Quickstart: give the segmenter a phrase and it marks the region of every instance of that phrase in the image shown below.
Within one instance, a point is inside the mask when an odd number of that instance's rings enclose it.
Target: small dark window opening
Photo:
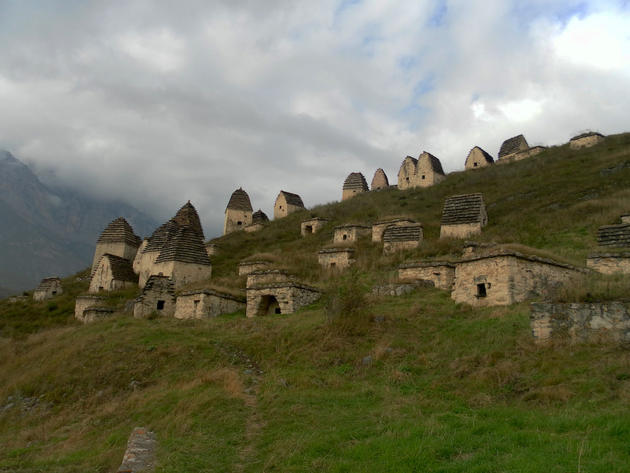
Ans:
[[[280,307],[276,307],[275,310],[275,314],[281,314],[281,311]]]
[[[237,226],[241,226],[242,225],[242,221],[238,221],[237,224]]]
[[[103,286],[99,286],[98,290],[99,292],[104,290],[104,287]]]
[[[409,182],[409,177],[406,177],[406,182]]]
[[[422,179],[424,180],[425,179],[425,175],[422,175]]]
[[[165,301],[161,300],[158,300],[157,303],[157,307],[156,305],[157,310],[163,310],[165,305]]]
[[[313,227],[311,225],[307,225],[305,228],[306,233],[313,233]]]
[[[345,234],[344,234],[342,239],[345,240],[347,240],[347,237],[349,237]]]
[[[53,296],[57,294],[57,291],[52,291],[52,294]]]
[[[336,267],[336,263],[335,262],[331,262],[330,265],[331,268],[335,268]]]
[[[481,298],[482,297],[487,297],[486,284],[482,283],[478,283],[480,284],[477,284],[477,297]]]
[[[478,163],[476,162],[474,162],[474,167],[477,167],[478,165]]]

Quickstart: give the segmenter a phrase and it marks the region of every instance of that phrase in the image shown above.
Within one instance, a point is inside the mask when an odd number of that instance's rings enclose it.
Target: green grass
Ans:
[[[442,184],[428,189],[380,191],[289,216],[254,234],[240,232],[217,240],[222,252],[213,261],[213,284],[236,288],[245,282],[236,276],[237,262],[258,253],[274,254],[279,264],[327,291],[321,301],[293,315],[245,319],[243,312],[202,321],[180,321],[172,319],[136,320],[125,314],[84,326],[72,319],[74,298],[88,288],[82,275],[64,280],[64,295],[45,302],[0,303],[0,472],[111,472],[120,464],[129,433],[136,426],[146,426],[158,433],[158,472],[542,472],[626,472],[630,463],[630,352],[622,347],[591,344],[536,346],[530,332],[527,304],[478,309],[454,303],[445,292],[425,288],[401,298],[375,297],[368,293],[373,284],[394,280],[396,264],[408,259],[456,257],[463,242],[437,240],[442,202],[447,195],[483,191],[491,221],[477,241],[525,245],[583,266],[586,255],[595,248],[596,227],[614,222],[629,206],[630,161],[630,135],[618,135],[593,148],[576,152],[560,146],[524,161],[449,176]],[[402,213],[424,223],[426,240],[420,249],[386,257],[367,238],[358,243],[356,269],[336,278],[321,274],[315,257],[318,249],[330,243],[333,226],[349,222],[367,222]],[[627,289],[627,278],[587,278],[566,298],[617,297]],[[304,238],[299,235],[299,222],[312,214],[331,220],[323,232]],[[107,303],[120,308],[137,293],[131,290],[109,295]]]

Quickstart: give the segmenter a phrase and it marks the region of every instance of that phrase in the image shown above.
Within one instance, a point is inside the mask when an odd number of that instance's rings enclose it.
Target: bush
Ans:
[[[371,318],[368,301],[366,296],[367,288],[361,282],[359,278],[359,274],[357,270],[349,270],[347,275],[343,278],[335,279],[334,285],[327,290],[328,298],[325,308],[330,328],[336,332],[345,335],[357,335],[364,334]]]

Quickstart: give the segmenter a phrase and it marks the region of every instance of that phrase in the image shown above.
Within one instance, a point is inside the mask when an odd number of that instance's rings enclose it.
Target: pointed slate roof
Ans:
[[[98,239],[96,243],[125,243],[137,247],[139,247],[141,243],[141,239],[135,234],[131,226],[122,216],[109,223]]]
[[[573,141],[592,136],[598,136],[604,138],[604,137],[605,136],[598,132],[589,131],[575,136],[570,139],[570,141]]]
[[[259,210],[253,213],[252,218],[252,224],[260,224],[265,223],[269,221],[269,219],[266,214],[259,209]]]
[[[241,187],[233,192],[227,205],[226,210],[228,209],[248,211],[252,211],[253,210],[250,199],[247,193]]]
[[[436,173],[444,175],[445,174],[442,167],[440,160],[436,157],[429,153],[425,151],[419,156],[417,161],[419,165],[421,161],[428,160],[431,168]]]
[[[369,191],[366,180],[362,173],[358,172],[353,172],[348,175],[344,182],[343,186],[343,190],[353,190],[355,189],[363,191]]]
[[[212,265],[205,248],[203,237],[192,227],[188,226],[178,227],[176,232],[170,235],[156,260],[156,263],[173,261],[178,262],[206,265]]]
[[[618,224],[614,225],[608,225],[599,227],[597,237],[598,245],[603,246],[620,247],[618,248],[630,247],[630,224]]]
[[[504,141],[500,149],[498,156],[500,158],[517,152],[522,151],[529,149],[529,146],[524,136],[521,134]]]
[[[122,281],[137,282],[139,277],[134,273],[133,269],[132,264],[129,260],[110,254],[104,254],[101,259],[101,261],[106,258],[109,262],[112,274],[114,280]]]
[[[177,223],[172,219],[171,219],[156,229],[149,239],[146,247],[144,248],[143,253],[159,251],[163,248],[166,243],[168,239],[170,234],[174,233],[178,227]]]
[[[389,182],[387,176],[382,168],[376,169],[376,171],[371,182],[370,188],[373,190],[385,188],[389,187]]]
[[[303,201],[299,195],[281,190],[279,194],[284,196],[287,203],[287,204],[302,207],[304,207]]]
[[[475,223],[482,223],[482,215],[485,208],[482,193],[473,193],[475,194],[458,195],[447,198],[444,204],[441,222],[442,225],[449,225]]]
[[[466,159],[466,163],[467,162],[469,158],[470,158],[474,151],[478,151],[485,160],[486,162],[490,164],[494,163],[494,160],[491,155],[484,150],[480,147],[478,146],[474,146],[470,151]]]
[[[38,291],[47,290],[45,289],[53,288],[59,285],[61,285],[61,281],[59,277],[49,277],[41,280],[40,284],[38,286],[35,290]]]
[[[197,212],[194,206],[193,206],[189,200],[185,205],[180,208],[180,209],[172,219],[180,226],[186,227],[190,227],[200,235],[203,241],[205,239],[203,233],[202,226]]]

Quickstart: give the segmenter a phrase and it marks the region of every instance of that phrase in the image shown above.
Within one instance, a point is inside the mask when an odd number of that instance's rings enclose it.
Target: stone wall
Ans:
[[[321,218],[314,218],[301,222],[301,234],[303,237],[312,234],[318,233],[328,222],[328,220]]]
[[[94,272],[101,258],[105,254],[111,254],[126,259],[133,262],[138,252],[138,247],[136,247],[124,242],[101,242],[96,244],[96,247],[92,264],[92,272]]]
[[[413,220],[404,218],[396,218],[398,219],[393,219],[381,221],[377,222],[372,225],[372,242],[377,243],[382,242],[383,233],[388,226],[393,225],[400,225],[411,224],[415,223]]]
[[[209,257],[211,257],[217,254],[219,250],[218,246],[216,244],[212,243],[205,243],[206,254],[207,253]]]
[[[159,251],[143,252],[139,250],[138,255],[134,260],[133,265],[134,272],[139,276],[138,284],[141,289],[144,287],[151,275],[156,274],[153,270],[156,260],[160,253]]]
[[[261,230],[266,226],[262,223],[256,223],[249,225],[243,229],[247,232],[250,233],[256,232]]]
[[[596,254],[590,255],[587,259],[587,267],[603,274],[630,274],[630,252],[614,254]]]
[[[282,270],[260,270],[249,273],[247,277],[247,287],[272,284],[277,283],[283,283],[289,281],[289,276],[287,272]]]
[[[224,230],[223,235],[231,233],[235,231],[241,230],[248,226],[252,224],[252,211],[248,210],[234,209],[229,208],[225,210]]]
[[[134,304],[133,313],[135,318],[142,318],[147,317],[154,313],[159,315],[170,316],[174,314],[175,308],[175,290],[173,282],[166,277],[162,276],[151,276],[144,289],[142,294],[136,300]]]
[[[626,214],[628,215],[622,215],[621,218],[621,223],[624,224],[630,224],[630,214]]]
[[[455,265],[447,262],[430,262],[425,263],[421,263],[401,265],[398,270],[398,276],[401,281],[431,281],[436,288],[449,291],[453,290],[453,286],[455,275]]]
[[[415,181],[417,160],[408,155],[403,161],[399,170],[398,175],[398,189],[403,190],[415,187]]]
[[[116,291],[127,287],[131,287],[137,284],[133,281],[128,281],[115,279],[113,271],[109,257],[103,257],[92,275],[88,291],[92,293],[97,293],[101,291]],[[131,267],[131,263],[127,263],[127,268]],[[127,270],[131,273],[131,269]]]
[[[78,296],[75,301],[75,310],[74,314],[75,318],[81,321],[84,321],[84,313],[87,309],[95,307],[103,307],[106,298],[90,295],[84,295],[82,296]]]
[[[126,450],[121,464],[117,471],[119,473],[151,473],[155,471],[157,442],[155,433],[149,431],[143,427],[135,427],[128,440]]]
[[[441,225],[440,232],[440,238],[455,238],[462,239],[474,235],[482,233],[482,227],[481,223],[477,222],[477,223],[460,224],[448,225]]]
[[[547,343],[554,339],[567,339],[579,342],[594,342],[599,341],[620,343],[626,345],[630,344],[630,302],[607,302],[605,303],[531,303],[530,323],[533,335],[537,343]]]
[[[268,269],[271,264],[269,261],[248,261],[239,263],[238,268],[238,276],[245,276],[255,271],[259,271],[263,270]]]
[[[428,187],[437,184],[445,179],[445,175],[438,173],[433,168],[429,157],[425,156],[426,153],[423,153],[418,160],[415,185],[417,187]]]
[[[469,153],[465,161],[465,170],[477,169],[488,166],[493,164],[493,158],[483,150],[476,146]]]
[[[314,288],[308,286],[292,283],[277,283],[265,286],[253,287],[247,287],[247,306],[246,313],[247,317],[251,317],[276,314],[289,314],[293,313],[301,308],[314,302],[321,297],[321,293]]]
[[[586,148],[593,146],[604,140],[603,136],[599,134],[590,135],[571,140],[569,144],[571,149],[575,149]]]
[[[93,322],[107,318],[113,315],[115,311],[111,308],[103,307],[90,307],[85,309],[83,313],[83,323],[89,323]]]
[[[232,313],[246,308],[246,299],[236,297],[232,295],[212,290],[207,290],[193,291],[184,293],[177,297],[174,317],[180,319],[198,319],[214,317],[219,315]]]
[[[575,268],[539,258],[512,253],[480,257],[462,261],[456,264],[455,280],[451,296],[457,303],[465,303],[475,306],[509,305],[515,303],[540,297],[547,297],[560,286],[569,282],[578,272]]]
[[[355,250],[351,248],[332,248],[328,249],[324,249],[318,252],[318,261],[321,267],[326,270],[343,270],[355,263],[354,254],[355,256]]]
[[[391,225],[386,228],[383,234],[383,253],[387,255],[400,251],[408,250],[418,248],[423,238],[423,228],[421,224],[405,224],[403,225]]]
[[[41,301],[49,299],[55,296],[63,294],[63,289],[59,278],[53,277],[55,278],[47,278],[41,281],[40,285],[34,290],[33,295],[33,301]]]
[[[210,280],[212,273],[212,266],[208,265],[182,262],[180,261],[164,261],[166,262],[155,263],[151,269],[152,275],[162,275],[168,277],[173,281],[176,290],[191,283]]]
[[[496,163],[505,163],[517,161],[531,157],[536,155],[546,150],[546,147],[540,146],[535,146],[523,151],[518,152],[507,155],[500,158]]]
[[[366,226],[360,225],[345,225],[334,228],[333,243],[355,243],[362,236],[370,234],[371,228]]]

